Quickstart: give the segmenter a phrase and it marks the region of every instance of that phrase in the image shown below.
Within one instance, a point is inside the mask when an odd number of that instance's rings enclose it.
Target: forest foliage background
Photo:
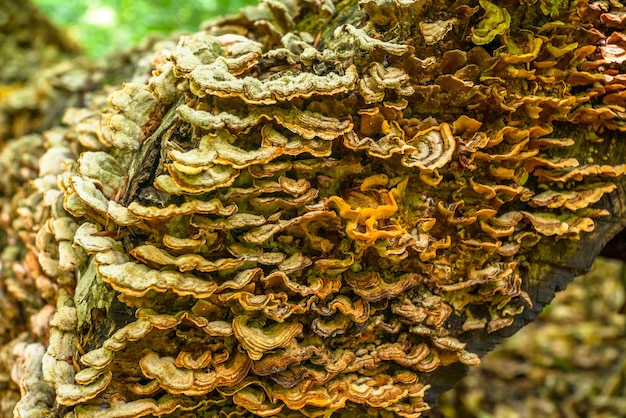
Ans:
[[[36,4],[58,25],[66,28],[71,37],[92,57],[102,57],[120,48],[137,44],[151,34],[168,34],[174,32],[195,32],[203,21],[220,15],[233,13],[248,5],[256,4],[257,0],[187,0],[183,1],[169,0],[138,1],[134,0],[75,0],[61,3],[57,0],[35,0]]]

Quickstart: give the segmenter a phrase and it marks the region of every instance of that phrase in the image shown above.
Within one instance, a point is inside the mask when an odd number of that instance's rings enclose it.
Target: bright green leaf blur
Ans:
[[[152,33],[166,34],[175,31],[193,32],[197,30],[202,22],[216,16],[235,12],[246,5],[256,4],[258,0],[91,0],[75,0],[64,2],[57,0],[33,0],[55,23],[66,28],[72,37],[92,56],[101,57],[118,48],[137,44],[148,35]]]

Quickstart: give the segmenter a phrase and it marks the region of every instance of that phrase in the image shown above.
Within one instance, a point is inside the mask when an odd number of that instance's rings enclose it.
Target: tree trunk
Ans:
[[[64,133],[48,143],[44,161],[59,161],[41,170],[33,188],[21,189],[12,227],[29,248],[22,269],[42,277],[36,291],[55,289],[41,298],[56,305],[48,338],[31,330],[33,343],[20,350],[22,398],[15,411],[49,410],[49,416],[249,416],[393,416],[418,417],[488,351],[529,322],[576,275],[587,270],[606,242],[624,227],[624,97],[621,67],[625,57],[622,12],[614,3],[577,1],[405,1],[281,2],[269,0],[234,17],[207,23],[203,33],[181,39],[176,49],[156,54],[151,81],[131,83],[109,97],[110,106],[90,122],[66,115]]]

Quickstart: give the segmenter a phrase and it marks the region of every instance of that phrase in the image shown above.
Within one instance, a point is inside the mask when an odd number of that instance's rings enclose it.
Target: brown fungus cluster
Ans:
[[[69,417],[118,417],[159,416],[190,411],[199,416],[326,416],[335,411],[363,411],[372,416],[418,417],[427,408],[428,374],[452,364],[479,365],[479,355],[466,348],[476,333],[492,333],[512,325],[517,315],[533,305],[524,285],[526,255],[540,242],[576,240],[594,228],[594,218],[608,214],[592,205],[616,188],[610,179],[623,175],[626,166],[605,165],[593,144],[614,141],[624,126],[626,88],[620,65],[626,60],[623,9],[617,2],[547,1],[455,3],[363,0],[358,3],[365,24],[350,20],[317,38],[298,20],[307,13],[320,13],[330,19],[338,12],[332,2],[284,2],[268,0],[235,16],[207,24],[203,32],[182,38],[176,47],[156,54],[151,81],[129,83],[109,97],[109,107],[97,115],[65,114],[82,154],[65,162],[55,182],[42,175],[36,182],[49,218],[34,241],[41,268],[59,290],[46,354],[31,348],[22,360],[25,368],[41,357],[44,378]],[[542,26],[519,28],[517,18],[532,9]],[[63,160],[67,153],[53,147],[46,152]]]

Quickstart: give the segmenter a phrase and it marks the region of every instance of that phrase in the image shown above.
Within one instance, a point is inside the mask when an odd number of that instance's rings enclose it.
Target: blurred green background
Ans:
[[[88,54],[95,57],[100,57],[121,47],[135,45],[151,33],[167,34],[176,31],[190,32],[197,30],[201,22],[220,15],[232,13],[247,5],[256,4],[258,0],[187,0],[183,1],[171,0],[75,0],[61,3],[57,0],[34,0],[37,5],[57,24],[67,29],[71,37],[84,47]]]

